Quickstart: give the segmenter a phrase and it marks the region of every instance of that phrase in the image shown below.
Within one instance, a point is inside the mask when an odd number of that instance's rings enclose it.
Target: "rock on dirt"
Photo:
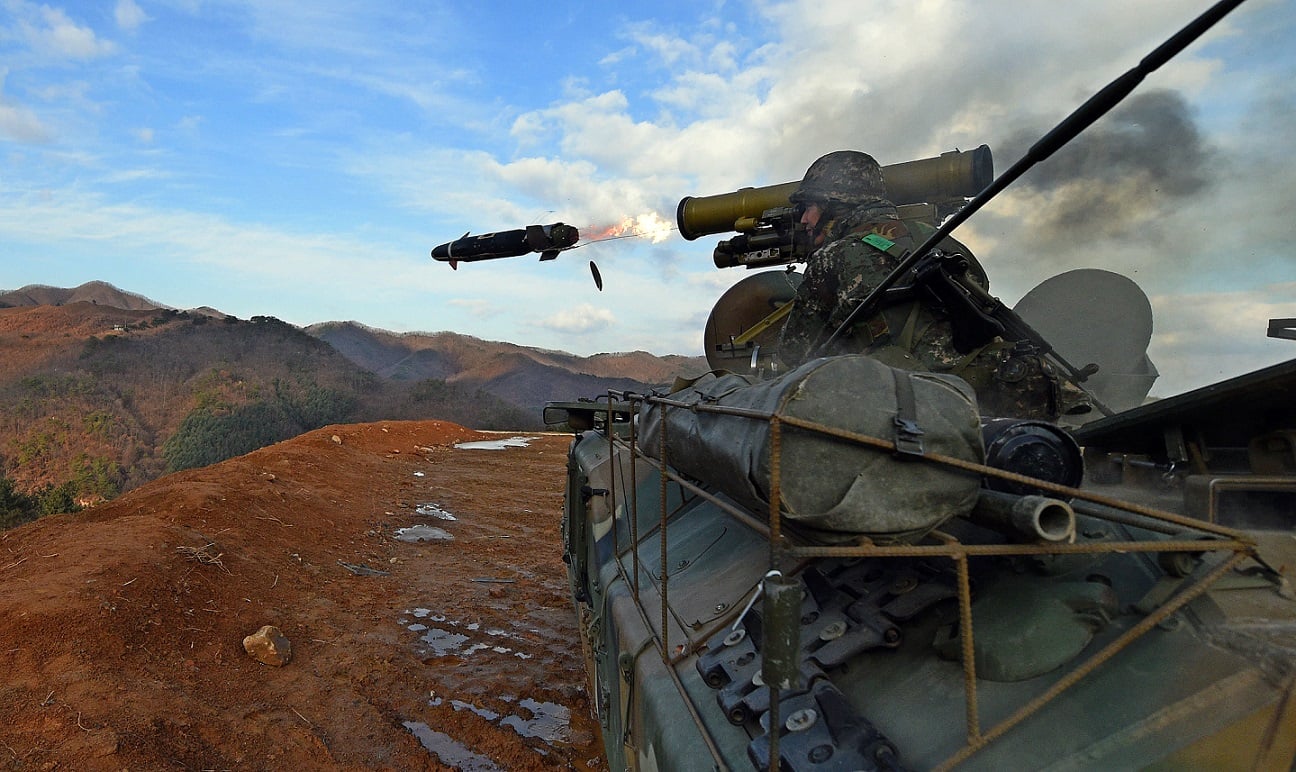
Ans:
[[[427,421],[328,427],[211,467],[170,475],[81,514],[52,516],[0,534],[0,642],[0,761],[20,769],[448,769],[470,760],[502,769],[604,769],[598,727],[590,712],[558,532],[568,436],[542,435],[524,446],[492,451],[454,449],[454,442],[492,438],[445,422]],[[243,638],[269,620],[292,642],[292,665],[269,669],[244,653]],[[439,523],[455,540],[401,543],[395,532],[420,523],[420,506],[436,506],[456,519]],[[206,545],[219,562],[196,560],[192,551]]]
[[[291,661],[292,651],[290,642],[277,627],[270,625],[264,625],[256,632],[243,639],[243,647],[248,654],[261,663],[272,666],[281,667]]]

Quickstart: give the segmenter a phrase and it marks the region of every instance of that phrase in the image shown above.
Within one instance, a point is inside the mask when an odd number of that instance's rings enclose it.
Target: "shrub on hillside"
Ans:
[[[298,434],[298,428],[278,406],[264,402],[257,402],[225,411],[204,407],[195,409],[187,415],[175,433],[163,444],[162,453],[170,472],[209,465],[236,456],[241,455]]]
[[[277,379],[273,383],[273,398],[233,407],[202,404],[187,415],[175,433],[163,444],[162,453],[170,472],[213,464],[333,423],[343,423],[351,418],[358,404],[357,396],[342,391],[321,387],[313,383],[295,388]]]
[[[75,512],[81,508],[75,503],[73,483],[66,483],[59,486],[47,485],[31,494],[23,493],[16,488],[12,480],[0,476],[0,529],[13,527],[36,519],[44,515]]]

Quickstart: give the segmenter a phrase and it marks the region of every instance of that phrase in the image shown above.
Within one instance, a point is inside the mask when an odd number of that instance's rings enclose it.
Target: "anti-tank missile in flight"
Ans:
[[[470,262],[520,256],[538,252],[542,261],[555,259],[559,252],[574,246],[580,237],[576,227],[559,222],[548,225],[531,225],[526,228],[472,236],[466,232],[460,239],[437,246],[431,252],[432,259],[448,263],[455,270],[459,262]]]

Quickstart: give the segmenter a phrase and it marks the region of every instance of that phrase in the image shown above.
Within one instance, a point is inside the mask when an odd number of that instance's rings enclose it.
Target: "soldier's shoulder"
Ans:
[[[868,252],[872,250],[870,246],[861,240],[861,234],[848,233],[824,245],[817,250],[816,255],[817,260],[822,263],[830,263],[851,256]]]

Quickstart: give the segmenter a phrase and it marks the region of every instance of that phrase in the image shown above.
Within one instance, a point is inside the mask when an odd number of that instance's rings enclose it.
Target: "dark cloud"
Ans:
[[[1135,95],[1092,126],[1051,157],[1031,170],[1017,183],[1022,192],[1041,194],[1047,199],[1047,215],[1042,227],[1059,238],[1082,230],[1118,236],[1148,224],[1174,205],[1207,192],[1220,164],[1219,154],[1204,140],[1182,95],[1171,90],[1155,90]],[[1012,163],[1021,157],[1051,126],[1021,127],[996,148],[996,156]]]

